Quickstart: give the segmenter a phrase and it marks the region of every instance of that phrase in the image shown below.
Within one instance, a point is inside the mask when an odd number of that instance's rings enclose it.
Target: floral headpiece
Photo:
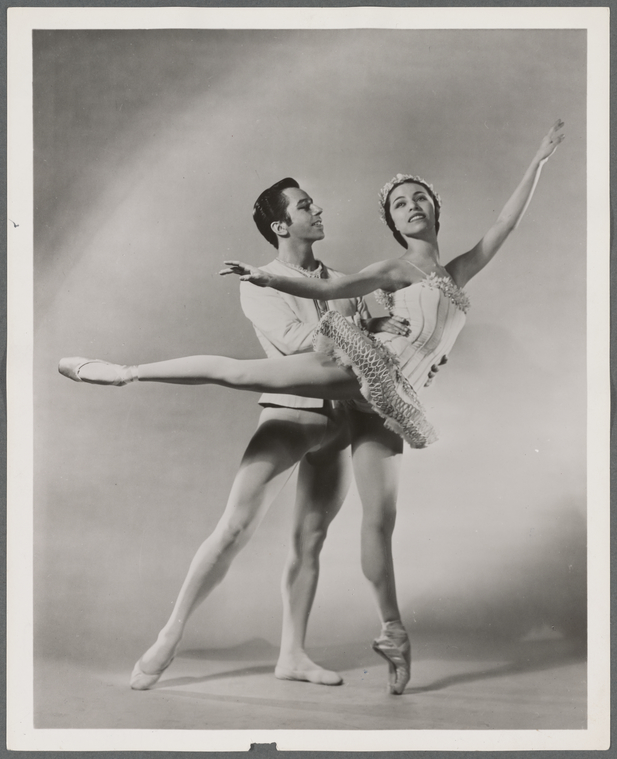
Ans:
[[[401,184],[408,182],[415,182],[421,184],[429,189],[435,201],[437,214],[439,214],[441,207],[441,198],[435,191],[432,185],[420,177],[409,174],[403,174],[399,173],[379,191],[379,202],[380,216],[383,222],[387,224],[386,213],[386,204],[389,196],[393,189]]]

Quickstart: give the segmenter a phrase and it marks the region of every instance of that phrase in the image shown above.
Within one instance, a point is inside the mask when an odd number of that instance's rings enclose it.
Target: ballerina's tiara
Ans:
[[[441,208],[441,199],[434,189],[432,185],[420,177],[415,175],[399,173],[379,191],[379,198],[380,216],[382,221],[387,224],[386,215],[386,205],[389,194],[394,188],[401,184],[408,182],[415,182],[421,184],[429,189],[435,200],[437,207],[437,213]]]

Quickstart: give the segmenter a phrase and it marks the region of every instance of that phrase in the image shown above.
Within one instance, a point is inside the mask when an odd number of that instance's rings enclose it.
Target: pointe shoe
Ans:
[[[97,359],[91,359],[80,357],[61,358],[58,367],[59,373],[76,382],[85,382],[89,384],[98,384],[105,385],[122,386],[134,380],[136,376],[133,368],[115,364]],[[80,370],[87,364],[93,364],[91,363],[102,364],[107,366],[116,368],[116,377],[112,380],[89,380],[83,379],[80,375]]]
[[[339,685],[343,683],[342,677],[336,672],[320,668],[308,670],[289,669],[276,665],[274,674],[277,679],[286,680],[291,680],[331,686]]]
[[[411,649],[409,638],[402,625],[394,631],[385,626],[380,637],[374,640],[372,646],[373,650],[387,661],[389,666],[389,675],[388,692],[393,695],[401,695],[410,679]]]
[[[174,658],[173,656],[168,663],[158,672],[153,674],[145,673],[141,668],[141,660],[138,660],[132,672],[130,680],[130,687],[135,690],[147,690],[156,684],[165,670],[170,666]]]

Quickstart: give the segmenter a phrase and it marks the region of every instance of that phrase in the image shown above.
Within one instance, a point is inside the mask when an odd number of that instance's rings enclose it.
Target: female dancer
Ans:
[[[361,296],[374,291],[392,314],[409,320],[409,336],[382,333],[370,337],[333,310],[325,314],[316,333],[315,352],[276,359],[238,360],[217,356],[194,356],[135,366],[121,366],[84,358],[62,359],[58,370],[73,380],[99,384],[123,385],[134,380],[194,384],[214,384],[254,391],[275,391],[329,399],[367,400],[388,426],[414,447],[424,447],[435,440],[435,433],[425,416],[416,391],[423,387],[432,366],[448,353],[464,323],[469,301],[462,287],[489,262],[519,222],[530,201],[543,166],[564,138],[560,131],[564,123],[558,120],[546,135],[522,179],[496,221],[476,246],[442,266],[437,238],[441,199],[422,178],[400,173],[383,188],[380,194],[381,216],[405,251],[401,257],[373,264],[358,273],[333,280],[278,277],[234,260],[220,274],[233,273],[258,286],[269,287],[301,297],[323,300]],[[390,691],[400,694],[409,678],[409,641],[400,621],[396,619],[385,626],[374,647],[390,664]],[[363,470],[372,473],[366,480],[387,486],[384,468],[389,453],[367,457],[359,446],[354,449],[354,466],[361,457]],[[372,415],[366,414],[367,430]]]

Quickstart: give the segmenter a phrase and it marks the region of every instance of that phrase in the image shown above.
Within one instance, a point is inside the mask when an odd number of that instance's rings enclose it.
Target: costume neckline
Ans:
[[[440,267],[447,273],[443,274],[439,274],[435,271],[428,273],[426,272],[410,260],[404,258],[398,259],[412,266],[423,275],[423,280],[434,276],[439,278],[448,279],[452,281],[455,286],[459,287],[454,281],[450,275],[444,267]]]
[[[425,272],[413,262],[404,258],[398,259],[411,265],[423,275],[423,279],[418,282],[413,282],[406,286],[410,287],[416,284],[421,284],[424,282],[437,282],[441,281],[458,290],[463,296],[468,297],[464,288],[458,285],[449,273],[445,267],[443,267],[445,274],[439,274],[435,271],[428,273]],[[392,294],[398,291],[391,291]]]
[[[457,285],[450,276],[439,275],[435,272],[431,272],[421,280],[412,283],[395,291],[388,291],[381,289],[375,290],[375,297],[378,303],[390,311],[394,305],[394,298],[397,293],[415,286],[424,286],[436,288],[466,315],[471,305],[469,297],[463,288]]]

